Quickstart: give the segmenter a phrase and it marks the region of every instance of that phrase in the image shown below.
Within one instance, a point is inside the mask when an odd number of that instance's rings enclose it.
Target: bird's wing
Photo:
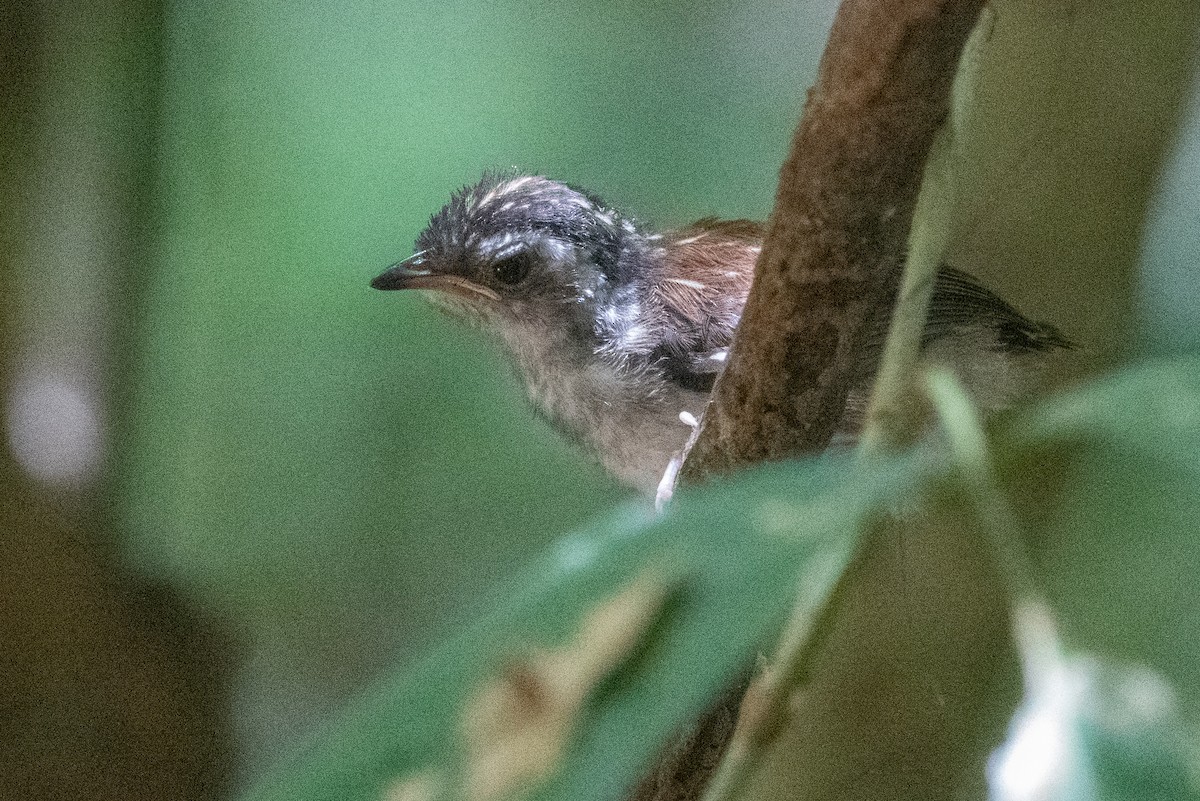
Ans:
[[[650,294],[654,308],[645,310],[667,323],[657,346],[651,355],[668,379],[692,391],[709,391],[723,367],[725,357],[740,318],[753,275],[754,265],[761,248],[762,226],[752,221],[706,219],[665,235],[665,257]]]
[[[764,226],[751,221],[707,218],[665,236],[667,253],[662,271],[651,294],[662,317],[671,323],[652,353],[668,379],[695,391],[709,391],[725,365],[725,358],[752,282],[754,265],[761,249]],[[989,331],[994,338],[994,350],[1016,356],[1072,347],[1070,341],[1051,325],[1031,321],[968,273],[944,265],[937,274],[921,346],[968,332]],[[887,334],[887,313],[866,345],[868,350],[880,351]],[[866,358],[863,366],[872,371],[875,359]]]

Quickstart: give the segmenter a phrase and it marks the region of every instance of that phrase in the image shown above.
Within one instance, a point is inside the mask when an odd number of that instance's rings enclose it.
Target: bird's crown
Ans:
[[[592,264],[610,281],[619,281],[620,255],[624,239],[637,231],[632,223],[589,192],[544,177],[509,173],[487,173],[478,183],[461,188],[431,219],[416,241],[416,250],[422,258],[440,256],[444,259],[498,264],[523,252],[552,261],[565,261],[570,254]],[[519,266],[509,271],[511,278],[524,269]]]

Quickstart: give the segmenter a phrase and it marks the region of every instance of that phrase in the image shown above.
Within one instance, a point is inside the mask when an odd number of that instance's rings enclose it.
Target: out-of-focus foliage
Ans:
[[[1144,322],[1146,343],[1158,350],[1194,352],[1200,345],[1200,294],[1196,291],[1198,279],[1197,256],[1200,252],[1200,157],[1200,79],[1193,79],[1190,96],[1183,104],[1184,123],[1177,134],[1172,154],[1162,166],[1159,183],[1150,211],[1142,246],[1140,311]],[[1193,64],[1193,74],[1200,73],[1200,65]]]
[[[1053,620],[1035,605],[1017,611],[1017,633],[1025,640],[1028,658],[1026,699],[1013,721],[1006,743],[993,754],[988,770],[993,801],[1069,801],[1097,799],[1135,799],[1139,801],[1167,801],[1200,798],[1200,745],[1195,728],[1182,716],[1175,691],[1160,675],[1141,665],[1124,664],[1086,654],[1064,652],[1055,637]]]
[[[673,4],[505,3],[383,4],[361,1],[323,5],[207,0],[169,6],[157,187],[162,214],[156,268],[144,275],[143,338],[139,348],[121,505],[130,552],[142,568],[182,580],[227,615],[246,651],[237,700],[246,756],[255,765],[334,710],[371,675],[430,641],[434,624],[479,612],[479,587],[511,574],[538,547],[627,496],[530,413],[508,368],[486,341],[433,311],[420,297],[372,292],[367,282],[387,264],[408,255],[417,232],[454,189],[486,169],[516,165],[585,185],[642,216],[670,224],[709,214],[762,217],[769,209],[777,167],[824,38],[832,3]]]
[[[278,779],[267,779],[248,799],[376,799],[389,787],[432,775],[439,790],[456,797],[464,758],[460,746],[471,711],[469,702],[490,674],[503,673],[524,654],[562,644],[593,607],[648,570],[678,587],[661,618],[648,633],[632,664],[597,690],[594,702],[576,722],[570,768],[551,782],[554,798],[613,798],[614,788],[631,785],[648,751],[689,715],[695,713],[761,647],[767,647],[802,581],[807,613],[816,614],[854,549],[853,520],[872,509],[890,488],[886,471],[848,479],[845,458],[762,474],[720,489],[682,495],[677,511],[656,522],[643,511],[629,510],[562,540],[518,577],[505,600],[399,677],[358,701],[347,719],[290,764]]]
[[[239,755],[252,773],[339,706],[369,676],[413,656],[447,617],[472,618],[488,610],[479,587],[514,572],[539,547],[625,497],[530,415],[505,367],[485,343],[411,299],[368,292],[366,280],[400,256],[449,191],[486,168],[518,165],[590,187],[641,216],[672,224],[708,214],[761,217],[768,211],[780,160],[826,34],[833,1],[739,3],[374,3],[358,0],[323,5],[215,0],[169,4],[111,2],[46,10],[46,50],[54,56],[23,78],[47,81],[12,150],[40,179],[4,183],[5,224],[22,223],[3,266],[14,341],[38,343],[52,363],[82,344],[109,343],[68,364],[71,379],[108,383],[108,450],[118,471],[98,522],[112,527],[136,567],[176,581],[231,628]],[[1135,334],[1129,324],[1142,213],[1185,96],[1200,7],[1191,0],[1108,0],[1057,4],[999,0],[990,71],[986,66],[955,263],[977,273],[1035,317],[1059,323],[1080,344],[1076,364],[1108,364]],[[1195,511],[1181,493],[1192,470],[1184,448],[1189,402],[1182,367],[1157,372],[1049,406],[1037,435],[1000,450],[1004,487],[1049,497],[1023,511],[1068,643],[1149,664],[1173,680],[1194,722],[1197,700],[1184,641],[1195,549],[1182,534]],[[1195,261],[1196,208],[1189,131],[1164,168],[1144,251],[1145,305],[1158,344],[1189,347],[1187,304],[1200,295]],[[1036,479],[1041,459],[1069,471],[1080,487]]]
[[[658,525],[631,529],[627,517],[565,540],[555,555],[520,581],[510,603],[465,631],[400,680],[369,699],[279,777],[264,783],[249,799],[375,798],[386,778],[398,779],[452,763],[463,706],[486,672],[534,636],[543,648],[562,637],[562,628],[664,553],[686,551],[685,570],[693,570],[700,602],[655,629],[645,657],[579,722],[577,755],[565,763],[547,798],[610,797],[650,755],[672,723],[684,720],[732,668],[752,657],[766,621],[785,607],[793,569],[801,582],[826,581],[872,513],[896,512],[920,526],[919,506],[959,482],[956,457],[927,447],[906,461],[848,473],[819,464],[784,467],[677,500],[678,512]],[[1200,363],[1193,359],[1148,365],[1010,420],[995,433],[994,448],[1004,459],[1003,503],[1025,526],[1024,537],[1008,515],[990,519],[987,504],[963,501],[963,525],[992,528],[1019,553],[1028,543],[1063,542],[1062,550],[1041,547],[1026,580],[1047,592],[1072,650],[1097,652],[1140,667],[1141,674],[1113,673],[1080,661],[1038,661],[1037,643],[1025,649],[1030,687],[1050,689],[1028,697],[1035,723],[1015,728],[1006,768],[994,770],[997,798],[1021,798],[1015,789],[1038,778],[1044,761],[1049,779],[1070,773],[1063,798],[1148,799],[1164,788],[1200,798],[1194,733],[1178,723],[1200,686],[1200,622],[1191,590],[1198,572],[1196,442],[1199,432]],[[1059,758],[1037,751],[1037,738],[1048,726],[1058,734]],[[1163,575],[1168,562],[1180,581],[1138,591],[1131,586]],[[561,558],[582,547],[590,557],[581,569],[562,571]],[[1140,404],[1128,401],[1165,389],[1170,403]],[[958,490],[966,500],[977,491],[969,481]],[[1174,707],[1173,685],[1184,700],[1183,710]],[[1147,625],[1153,615],[1170,624]],[[1015,599],[1028,588],[1014,584]],[[1136,532],[1136,549],[1125,544]]]
[[[1046,404],[1011,432],[1018,447],[1004,453],[1002,471],[1014,497],[1038,499],[1023,507],[1034,535],[1031,547],[1034,559],[1045,572],[1044,586],[1055,610],[1063,619],[1067,642],[1107,653],[1122,660],[1149,664],[1169,678],[1177,687],[1191,719],[1200,719],[1200,598],[1195,591],[1200,564],[1200,364],[1194,361],[1155,363]]]

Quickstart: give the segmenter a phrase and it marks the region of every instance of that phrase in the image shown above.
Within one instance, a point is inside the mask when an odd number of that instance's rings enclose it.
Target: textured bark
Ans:
[[[937,131],[948,115],[950,91],[962,50],[984,4],[983,0],[844,0],[837,15],[813,88],[784,165],[755,278],[726,368],[703,419],[701,431],[682,469],[681,480],[692,483],[748,465],[823,451],[840,424],[866,330],[883,314],[898,284],[906,242],[926,159]],[[824,789],[838,788],[831,797],[862,797],[855,792],[891,794],[913,777],[902,765],[882,760],[868,772],[844,769],[847,760],[871,763],[871,748],[903,743],[865,735],[857,747],[845,727],[859,731],[881,694],[865,692],[863,704],[835,693],[807,711],[816,715],[803,729],[807,737],[786,750],[797,765],[816,766],[831,756],[820,744],[824,725],[833,725],[840,757],[816,782],[790,792],[820,798]],[[732,731],[740,692],[728,691],[663,751],[632,797],[638,801],[689,801],[700,798]],[[861,690],[873,677],[889,689],[891,701],[906,695],[902,683],[889,680],[878,654],[854,670],[829,673],[818,687]],[[875,606],[869,586],[847,601],[847,610]],[[834,642],[854,642],[855,628],[844,612]],[[946,765],[948,787],[957,784],[963,764]],[[936,747],[922,752],[922,764],[934,764],[945,751]],[[991,656],[1006,648],[987,638]]]
[[[948,114],[950,90],[961,52],[982,7],[982,0],[911,0],[883,3],[873,0],[845,0],[837,14],[814,87],[785,162],[754,281],[726,368],[702,421],[702,431],[682,470],[683,481],[694,481],[753,463],[823,451],[838,427],[865,334],[896,287],[924,164],[937,130]]]

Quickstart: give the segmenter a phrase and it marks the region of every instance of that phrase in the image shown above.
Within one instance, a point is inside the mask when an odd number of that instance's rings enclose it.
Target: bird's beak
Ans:
[[[457,275],[434,272],[426,269],[415,268],[409,264],[411,257],[390,267],[371,281],[371,287],[378,290],[429,289],[440,290],[466,296],[474,295],[482,296],[494,301],[500,300],[500,296],[493,290]]]
[[[431,271],[423,269],[415,269],[409,266],[407,259],[391,266],[371,281],[371,287],[380,290],[394,290],[416,288],[437,288],[436,277]]]

